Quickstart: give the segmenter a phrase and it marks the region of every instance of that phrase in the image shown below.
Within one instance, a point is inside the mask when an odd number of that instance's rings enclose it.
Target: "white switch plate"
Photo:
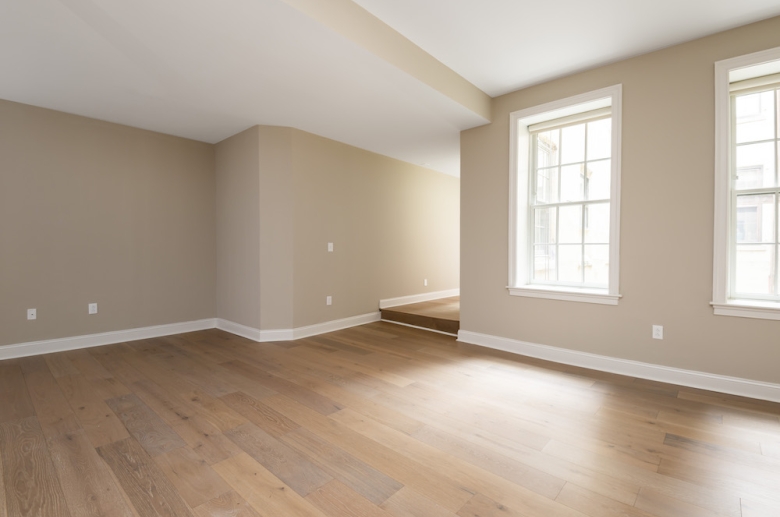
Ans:
[[[327,296],[326,299],[326,305],[332,305],[332,296]]]
[[[428,280],[426,279],[424,279],[424,286],[427,286],[428,284]]]
[[[37,309],[33,308],[27,310],[27,320],[36,320],[37,318]]]
[[[659,325],[653,325],[652,328],[652,338],[662,340],[663,338],[663,326]]]
[[[98,312],[98,308],[97,303],[90,303],[88,306],[88,312],[90,315],[99,313]]]
[[[328,245],[328,252],[333,252],[334,250],[334,246],[332,242],[329,242]]]

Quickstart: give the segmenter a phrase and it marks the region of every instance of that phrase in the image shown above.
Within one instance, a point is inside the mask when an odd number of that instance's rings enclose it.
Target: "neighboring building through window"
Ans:
[[[615,304],[619,297],[618,280],[620,108],[621,87],[611,88],[512,113],[512,157],[510,214],[510,293],[516,295]]]
[[[716,195],[713,305],[716,314],[761,318],[780,319],[780,245],[778,220],[780,196],[780,179],[778,165],[780,154],[780,48],[716,63]]]

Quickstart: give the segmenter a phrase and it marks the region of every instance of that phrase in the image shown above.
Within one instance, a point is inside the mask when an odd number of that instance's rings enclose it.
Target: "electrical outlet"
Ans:
[[[426,279],[424,279],[424,286],[427,286],[428,284],[428,280]]]
[[[36,320],[37,318],[37,309],[33,308],[27,310],[27,320]]]
[[[653,325],[652,328],[652,338],[655,339],[661,340],[664,338],[663,335],[663,326],[659,325]]]
[[[98,307],[97,303],[91,303],[89,304],[88,305],[88,314],[92,315],[98,313]]]
[[[326,299],[326,305],[330,306],[331,304],[332,306],[332,296],[327,296]]]
[[[334,250],[334,246],[332,242],[329,242],[328,245],[328,252],[333,252]]]

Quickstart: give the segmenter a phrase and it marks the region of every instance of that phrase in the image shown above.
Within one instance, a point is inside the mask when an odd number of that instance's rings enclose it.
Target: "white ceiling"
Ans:
[[[558,0],[554,2],[530,0],[353,0],[491,96],[496,96],[556,77],[669,46],[780,14],[780,2],[776,0]]]
[[[293,8],[288,0],[2,0],[0,6],[0,98],[44,107],[214,143],[256,124],[290,126],[450,174],[459,174],[459,131],[485,123],[486,119],[333,29]],[[488,94],[495,95],[557,76],[778,14],[778,0],[560,0],[554,3],[518,0],[356,0],[361,5]]]

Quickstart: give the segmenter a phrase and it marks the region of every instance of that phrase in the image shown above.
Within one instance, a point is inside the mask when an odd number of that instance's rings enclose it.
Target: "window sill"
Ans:
[[[617,305],[621,296],[609,294],[607,290],[595,289],[562,288],[533,285],[535,286],[511,287],[507,287],[510,295],[537,298],[600,304],[607,305]]]
[[[774,302],[768,302],[753,300],[743,300],[730,300],[725,303],[721,303],[711,302],[713,309],[715,315],[731,316],[738,317],[763,319],[780,320],[780,303]]]

